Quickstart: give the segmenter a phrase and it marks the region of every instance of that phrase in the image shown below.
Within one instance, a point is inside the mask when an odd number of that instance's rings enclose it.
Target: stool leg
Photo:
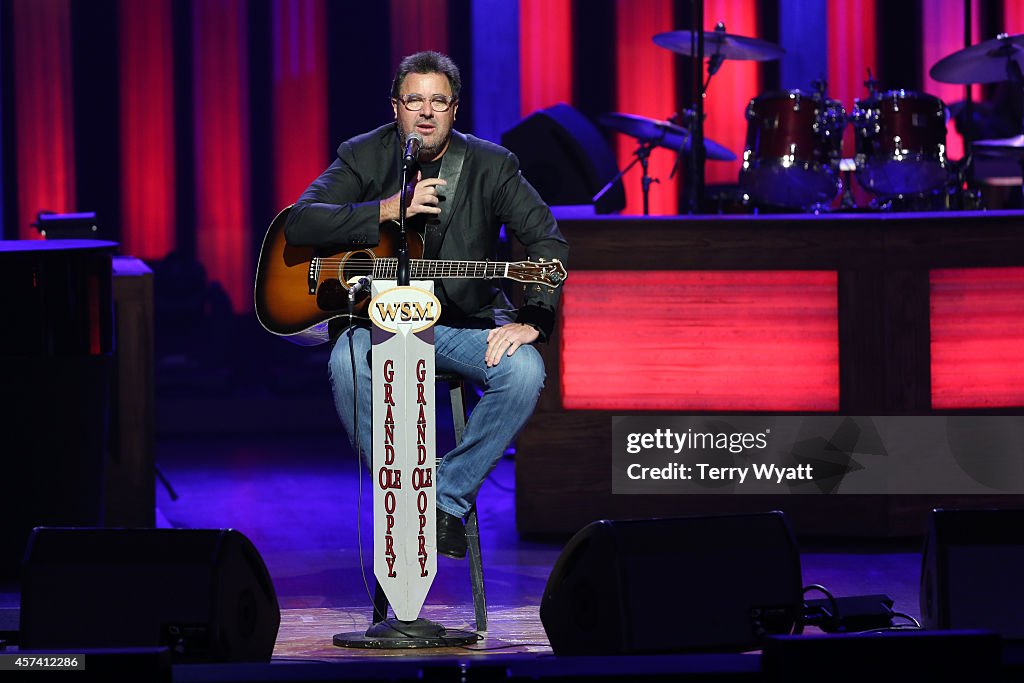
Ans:
[[[478,519],[475,504],[468,514],[466,520],[466,527],[471,578],[475,615],[476,631],[487,631],[487,610],[482,561],[482,557],[480,545]]]
[[[487,631],[487,612],[481,551],[480,547],[478,518],[475,504],[470,510],[465,520],[476,626],[476,631]],[[465,431],[466,419],[464,389],[464,382],[453,382],[449,384],[455,439],[455,444],[461,443]]]
[[[451,382],[449,386],[455,441],[456,445],[460,444],[463,438],[466,424],[466,416],[464,392],[464,386],[462,382]]]

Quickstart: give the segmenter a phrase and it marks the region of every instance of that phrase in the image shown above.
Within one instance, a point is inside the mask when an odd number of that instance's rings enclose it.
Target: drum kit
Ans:
[[[898,208],[970,208],[977,205],[976,192],[965,188],[970,154],[960,163],[951,163],[946,154],[946,129],[950,113],[941,99],[922,92],[899,89],[880,91],[869,70],[866,99],[857,99],[849,116],[840,101],[828,97],[826,84],[816,81],[810,90],[785,90],[765,93],[751,99],[745,110],[747,132],[739,179],[745,210],[823,211],[856,208],[851,191],[851,172],[872,199],[869,208],[883,210]],[[703,136],[693,111],[685,110],[664,121],[623,113],[607,113],[597,120],[607,129],[627,135],[639,143],[632,162],[606,186],[599,197],[638,162],[643,170],[644,213],[648,213],[648,192],[653,179],[648,176],[648,158],[652,148],[663,147],[677,152],[679,161],[694,158],[694,139],[703,139],[703,158],[712,161],[733,161],[737,157],[728,148]],[[1024,90],[1024,35],[1004,35],[952,53],[935,64],[928,73],[937,81],[955,84],[1008,82]],[[785,54],[784,49],[767,41],[726,33],[721,22],[714,31],[703,31],[703,51],[695,46],[700,34],[685,30],[657,34],[652,40],[661,47],[686,56],[702,54],[708,57],[708,74],[702,93],[725,60],[776,60]],[[1009,138],[974,141],[974,154],[1012,159],[1024,165],[1024,134]],[[848,124],[854,130],[855,154],[851,160],[842,158],[842,138]]]

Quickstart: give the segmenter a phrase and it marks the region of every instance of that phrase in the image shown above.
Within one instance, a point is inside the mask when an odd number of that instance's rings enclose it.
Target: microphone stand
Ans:
[[[410,286],[410,260],[406,228],[406,205],[407,187],[410,168],[415,161],[403,158],[401,181],[399,215],[398,223],[399,229],[399,236],[397,250],[397,265],[396,274],[397,286]]]
[[[434,647],[460,647],[474,643],[480,638],[479,634],[463,630],[447,629],[439,623],[420,617],[412,621],[404,621],[396,617],[392,619],[387,618],[388,597],[378,579],[373,598],[373,624],[364,632],[346,632],[335,634],[332,641],[335,646],[374,649],[408,649]],[[403,152],[399,215],[399,243],[397,247],[397,257],[396,280],[399,287],[410,285],[410,260],[405,222],[407,189],[410,168],[415,162],[414,158],[406,158]],[[356,287],[369,285],[364,277],[350,291],[350,315]],[[432,364],[429,375],[434,376]],[[433,341],[432,336],[430,341],[432,353]],[[402,352],[406,353],[403,341]]]

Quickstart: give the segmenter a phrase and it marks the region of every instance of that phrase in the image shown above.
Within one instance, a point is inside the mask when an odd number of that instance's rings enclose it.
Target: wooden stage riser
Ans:
[[[930,272],[936,269],[1014,268],[1024,267],[1024,212],[961,212],[946,213],[810,216],[605,217],[559,221],[570,244],[569,275],[587,271],[736,271],[827,270],[836,272],[839,364],[839,415],[899,415],[932,414]],[[793,518],[797,532],[818,536],[898,536],[922,534],[926,512],[935,505],[956,502],[946,497],[926,500],[908,496],[784,496],[612,496],[611,491],[611,416],[629,411],[568,411],[563,408],[560,378],[564,352],[557,341],[542,348],[549,375],[535,415],[519,438],[517,460],[517,528],[525,534],[570,534],[594,519],[751,511],[783,507]],[[625,349],[629,341],[629,330],[616,329]],[[986,412],[1013,412],[1015,407],[985,408]],[[752,382],[752,391],[771,391]],[[985,502],[967,498],[958,502],[978,504]]]

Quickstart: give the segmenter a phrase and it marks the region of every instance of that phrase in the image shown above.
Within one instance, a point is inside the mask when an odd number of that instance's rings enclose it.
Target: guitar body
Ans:
[[[257,317],[266,330],[301,345],[314,345],[329,341],[328,322],[335,317],[348,317],[348,279],[371,273],[373,262],[382,257],[393,257],[397,254],[400,236],[396,225],[388,223],[381,226],[380,243],[372,248],[346,252],[288,245],[283,231],[291,206],[279,213],[268,229],[261,248],[256,273],[254,298]],[[411,231],[407,236],[411,259],[421,258],[423,251],[422,236]],[[369,297],[367,292],[356,301],[355,316],[365,318]]]

